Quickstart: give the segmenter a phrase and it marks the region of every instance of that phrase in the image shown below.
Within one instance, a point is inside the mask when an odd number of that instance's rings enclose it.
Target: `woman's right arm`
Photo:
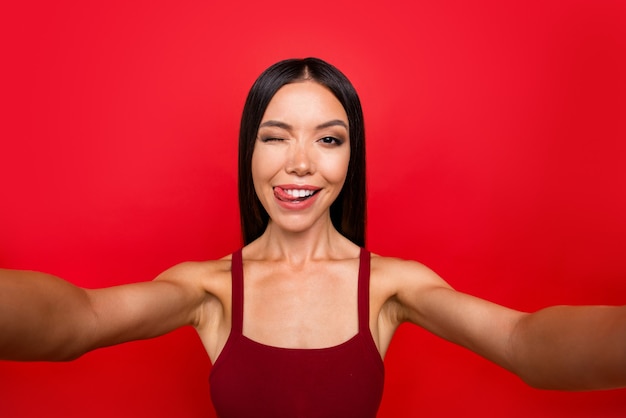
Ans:
[[[193,280],[198,273],[197,263],[184,263],[168,270],[155,280],[100,289],[84,289],[51,275],[36,272],[0,269],[0,359],[27,361],[62,361],[74,359],[91,350],[133,340],[153,338],[185,325],[195,325],[199,320],[201,306],[207,295],[201,280]]]

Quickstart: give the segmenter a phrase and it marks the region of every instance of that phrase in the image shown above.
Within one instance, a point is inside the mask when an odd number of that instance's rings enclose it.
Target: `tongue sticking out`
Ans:
[[[303,201],[311,197],[314,193],[312,193],[306,196],[301,197],[299,196],[295,196],[286,192],[285,190],[280,187],[274,187],[274,194],[276,198],[282,201],[292,202],[296,202]]]

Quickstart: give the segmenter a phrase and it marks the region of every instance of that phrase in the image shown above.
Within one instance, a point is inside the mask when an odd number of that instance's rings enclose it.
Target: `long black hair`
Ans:
[[[350,159],[345,183],[341,192],[330,208],[330,215],[334,226],[340,233],[359,246],[365,246],[366,199],[365,156],[365,139],[363,115],[359,98],[355,89],[345,75],[332,65],[320,59],[311,57],[302,59],[287,59],[272,65],[261,74],[250,89],[244,107],[240,125],[238,167],[239,200],[241,223],[244,244],[248,244],[261,236],[268,224],[269,217],[257,196],[254,188],[251,169],[251,162],[260,123],[270,100],[280,88],[287,84],[305,80],[312,80],[326,87],[335,95],[346,111],[349,125]]]

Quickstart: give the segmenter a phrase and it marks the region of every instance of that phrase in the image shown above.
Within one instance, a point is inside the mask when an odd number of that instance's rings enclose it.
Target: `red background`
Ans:
[[[47,271],[89,288],[149,279],[179,261],[218,258],[240,246],[236,192],[236,142],[239,117],[247,90],[258,74],[271,63],[287,57],[319,56],[338,66],[350,77],[362,96],[368,135],[369,210],[368,246],[377,253],[418,259],[437,271],[458,289],[518,309],[533,310],[552,304],[626,304],[626,5],[623,1],[423,2],[343,3],[323,0],[318,2],[113,2],[22,2],[20,6],[2,6],[0,21],[3,60],[0,165],[0,266]],[[96,351],[68,364],[0,362],[0,413],[1,417],[213,416],[207,381],[210,363],[192,329],[183,329],[161,338]],[[563,393],[529,389],[518,378],[479,357],[414,327],[401,327],[386,357],[387,381],[380,417],[472,415],[518,417],[625,416],[626,391]]]

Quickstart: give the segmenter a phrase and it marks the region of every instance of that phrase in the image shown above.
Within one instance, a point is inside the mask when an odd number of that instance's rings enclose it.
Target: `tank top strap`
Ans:
[[[359,330],[360,332],[369,334],[370,330],[369,327],[369,293],[370,271],[370,253],[366,248],[361,248],[359,268],[358,287],[358,314]]]
[[[242,334],[243,320],[243,302],[244,304],[243,295],[244,297],[243,288],[243,273],[242,250],[241,248],[232,254],[231,272],[232,282],[232,300],[231,333],[240,335]]]

